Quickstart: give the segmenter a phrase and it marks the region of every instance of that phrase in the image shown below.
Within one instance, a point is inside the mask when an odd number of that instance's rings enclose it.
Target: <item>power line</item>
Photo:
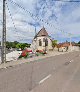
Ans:
[[[6,1],[6,7],[7,5],[8,12],[12,21],[13,27],[14,25],[15,32],[17,32],[17,36],[18,37],[20,38],[20,36],[18,36],[19,35],[16,27],[14,21],[12,17],[12,15],[8,6],[8,3]]]
[[[42,22],[48,25],[49,26],[53,27],[59,31],[62,31],[60,32],[68,34],[69,37],[74,37],[72,35],[74,34],[69,33],[57,28],[53,25],[48,22],[45,21],[41,19],[37,16],[36,16],[30,12],[22,6],[20,4],[13,2],[15,1],[9,0],[7,1],[9,1],[13,4],[17,6],[28,13],[29,15],[30,13],[30,16],[34,19]]]
[[[16,30],[18,29],[16,27],[14,21],[12,17],[12,15],[10,11],[10,9],[7,2],[6,1],[7,8],[11,19],[14,27],[15,29]],[[28,23],[27,22],[27,24],[28,24]],[[18,31],[16,31],[16,32],[17,32]]]
[[[55,21],[59,26],[62,25],[58,22],[57,17],[54,13],[53,15],[54,15],[56,19],[55,20]],[[46,3],[45,3],[47,7],[48,7],[48,6],[47,2],[45,0]],[[61,30],[60,28],[59,30]],[[66,33],[66,32],[65,31],[65,33]]]
[[[7,5],[8,12],[12,21],[12,23],[14,27],[14,28],[16,31],[17,32],[18,32],[16,28],[15,24],[13,20],[12,15],[8,6],[7,1],[6,3],[6,7]],[[17,35],[17,37],[18,37],[18,36]]]
[[[62,31],[60,32],[65,33],[69,35],[73,35],[72,34],[64,31],[57,28],[53,25],[48,22],[45,21],[41,19],[37,16],[36,16],[30,12],[22,6],[19,4],[11,0],[7,0],[9,1],[20,8],[27,12],[29,14],[30,14],[31,17],[35,18],[35,19],[40,21],[50,26],[55,28],[57,30]]]
[[[53,0],[51,1],[58,2],[80,2],[79,0]]]
[[[55,28],[56,29],[62,32],[63,33],[69,34],[68,35],[70,38],[71,39],[71,35],[73,34],[65,32],[64,31],[57,28],[53,25],[48,22],[45,21],[41,19],[37,16],[36,16],[27,10],[19,4],[12,1],[13,0],[7,0],[9,1],[15,5],[22,9],[28,13],[29,13],[32,18],[35,18],[43,23],[44,23],[50,26]],[[70,39],[70,44],[71,42],[71,41]]]
[[[12,23],[16,31],[17,31],[15,24],[13,20],[12,15],[8,6],[7,1],[6,3],[6,7],[7,5],[8,12],[12,21]]]
[[[7,5],[8,12],[12,21],[13,27],[14,25],[14,27],[16,33],[17,31],[17,37],[20,38],[20,36],[18,36],[19,35],[16,27],[14,21],[12,17],[12,15],[8,6],[7,1],[6,3],[6,7]]]

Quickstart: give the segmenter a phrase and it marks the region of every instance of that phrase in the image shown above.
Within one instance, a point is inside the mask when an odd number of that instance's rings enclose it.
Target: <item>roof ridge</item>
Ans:
[[[44,27],[43,25],[43,28],[36,34],[34,38],[36,38],[38,35],[38,37],[41,36],[49,36],[47,32]]]

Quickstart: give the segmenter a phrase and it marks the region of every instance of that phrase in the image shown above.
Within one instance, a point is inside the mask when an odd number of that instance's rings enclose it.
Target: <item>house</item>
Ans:
[[[58,51],[63,51],[61,52],[65,51],[68,51],[70,46],[70,43],[66,42],[62,43],[60,43],[57,45]]]
[[[65,43],[60,43],[57,45],[58,51],[65,51],[76,50],[74,51],[80,50],[80,48],[75,42],[71,42],[71,44],[70,46],[70,42],[63,42]]]
[[[80,48],[79,44],[78,44],[74,42],[72,42],[72,50],[79,51],[80,49]]]
[[[31,46],[33,50],[46,50],[44,51],[52,50],[53,49],[52,45],[52,41],[49,36],[45,28],[43,27],[35,36],[32,42]]]

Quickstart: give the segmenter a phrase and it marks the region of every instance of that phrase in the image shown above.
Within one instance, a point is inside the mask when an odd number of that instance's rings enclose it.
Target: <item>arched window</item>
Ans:
[[[42,42],[40,38],[39,41],[39,46],[42,46]]]
[[[45,42],[45,46],[48,46],[48,39],[46,37]]]

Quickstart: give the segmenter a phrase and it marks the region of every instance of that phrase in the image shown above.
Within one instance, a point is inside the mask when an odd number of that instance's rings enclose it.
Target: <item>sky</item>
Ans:
[[[31,43],[31,42],[35,35],[35,26],[36,28],[36,32],[40,31],[40,29],[44,26],[46,30],[51,38],[52,39],[58,40],[58,42],[63,42],[67,40],[69,41],[71,36],[71,40],[76,42],[80,41],[80,2],[62,2],[67,0],[62,0],[58,1],[52,0],[6,0],[7,4],[6,5],[6,23],[7,37],[7,41],[13,41],[26,42]],[[0,39],[1,41],[2,31],[2,25],[3,11],[2,6],[3,0],[0,0]],[[80,1],[80,0],[76,0],[79,1]],[[68,0],[69,1],[71,0]]]

